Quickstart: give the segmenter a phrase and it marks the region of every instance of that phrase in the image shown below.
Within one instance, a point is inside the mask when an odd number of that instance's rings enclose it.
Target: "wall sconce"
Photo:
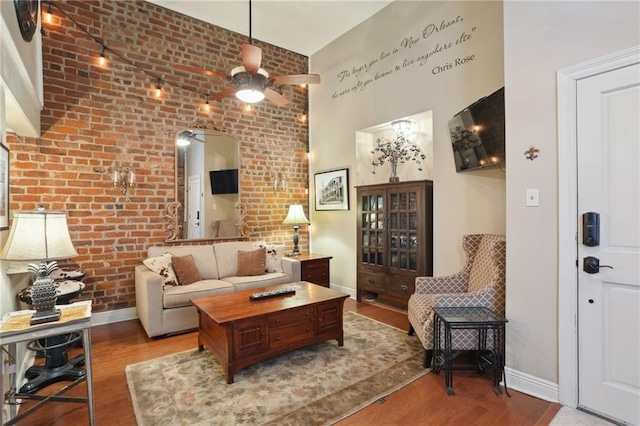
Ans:
[[[126,195],[129,189],[133,188],[135,185],[135,170],[131,167],[114,167],[113,178],[113,184],[115,188],[122,191],[123,195]]]
[[[286,180],[282,172],[274,172],[274,179],[273,186],[274,194],[276,195],[280,192],[285,190],[286,188]]]

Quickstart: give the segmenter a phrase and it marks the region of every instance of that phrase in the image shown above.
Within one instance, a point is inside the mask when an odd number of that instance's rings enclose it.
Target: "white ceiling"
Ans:
[[[313,54],[393,1],[394,0],[252,0],[252,38],[308,56]],[[249,0],[146,0],[152,3],[183,14],[248,36],[249,32]]]

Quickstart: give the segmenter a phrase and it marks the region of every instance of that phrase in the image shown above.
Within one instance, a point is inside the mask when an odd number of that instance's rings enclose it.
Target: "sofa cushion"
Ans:
[[[149,269],[163,277],[163,284],[165,288],[168,286],[178,286],[179,283],[173,269],[171,260],[172,256],[170,253],[165,253],[158,256],[150,257],[143,260],[143,264],[149,268]]]
[[[218,266],[214,254],[212,245],[190,245],[188,246],[153,246],[148,249],[149,256],[155,256],[167,252],[177,256],[181,256],[189,254],[193,256],[194,262],[203,279],[219,279]]]
[[[202,278],[196,266],[192,254],[181,256],[172,256],[172,265],[180,285],[188,285],[203,279]]]
[[[256,276],[236,276],[223,278],[223,280],[229,282],[235,286],[236,291],[240,291],[245,290],[282,284],[286,284],[291,283],[291,276],[284,273],[267,273],[267,274]]]
[[[265,274],[266,268],[265,263],[266,251],[264,247],[262,247],[254,250],[248,251],[239,250],[238,254],[237,276],[253,276]]]
[[[220,294],[231,293],[235,291],[235,287],[229,282],[218,280],[202,280],[186,286],[168,287],[163,294],[163,307],[166,309],[181,307],[191,305],[190,299]]]
[[[219,274],[219,278],[231,277],[237,275],[238,250],[249,251],[254,249],[253,243],[241,241],[239,242],[230,242],[214,243],[213,248],[215,255]]]

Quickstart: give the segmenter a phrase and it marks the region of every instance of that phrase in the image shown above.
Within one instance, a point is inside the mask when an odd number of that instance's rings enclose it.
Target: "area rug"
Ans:
[[[408,336],[406,332],[352,312],[344,312],[344,346],[340,347],[335,340],[303,348],[266,360],[242,370],[235,375],[233,385],[226,384],[222,367],[206,348],[202,353],[196,349],[132,365],[126,366],[126,374],[137,423],[142,426],[163,425],[309,425],[332,424],[426,374],[429,370],[422,368],[424,350],[416,336]]]

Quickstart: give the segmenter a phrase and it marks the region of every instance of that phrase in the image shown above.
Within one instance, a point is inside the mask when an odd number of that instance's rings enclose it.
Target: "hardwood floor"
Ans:
[[[455,396],[448,396],[444,389],[444,379],[442,375],[428,374],[390,395],[382,401],[373,404],[338,423],[342,426],[371,424],[384,425],[533,425],[538,426],[548,424],[561,406],[511,390],[512,398],[494,395],[490,375],[480,375],[474,372],[456,371],[454,375]],[[148,339],[138,320],[132,320],[108,325],[93,327],[92,332],[92,341],[94,396],[96,425],[127,426],[136,424],[124,371],[127,365],[198,347],[197,334],[193,332],[159,339]],[[45,406],[21,422],[19,426],[77,425],[88,424],[87,406],[83,404],[53,402]],[[344,308],[402,329],[408,330],[408,323],[406,313],[372,304],[356,302],[348,298]],[[84,396],[86,392],[83,384],[69,391],[68,395]],[[48,392],[63,383],[50,386],[42,392]],[[30,401],[25,404],[25,408],[34,403]]]

